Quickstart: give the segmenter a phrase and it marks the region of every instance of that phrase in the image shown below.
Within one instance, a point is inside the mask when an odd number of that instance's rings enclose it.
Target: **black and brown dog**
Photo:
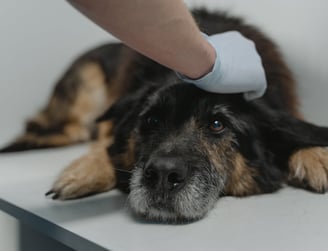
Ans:
[[[58,82],[47,106],[34,118],[27,123],[25,134],[8,147],[2,148],[2,152],[20,151],[39,148],[56,147],[92,140],[97,140],[89,153],[69,165],[61,174],[49,193],[56,199],[72,199],[106,191],[117,187],[130,188],[129,203],[135,213],[149,219],[172,222],[191,221],[203,217],[215,204],[219,197],[224,195],[243,196],[273,192],[286,183],[321,193],[328,189],[328,151],[323,147],[328,145],[328,128],[316,126],[303,121],[299,111],[294,79],[274,44],[254,27],[246,25],[238,19],[228,17],[224,14],[196,10],[194,15],[202,30],[208,34],[236,30],[255,42],[256,47],[262,58],[268,82],[268,89],[263,98],[247,103],[241,94],[228,95],[208,93],[188,84],[180,83],[175,74],[170,70],[146,58],[121,44],[107,44],[88,52],[77,59]],[[124,177],[124,171],[132,175],[129,184]]]

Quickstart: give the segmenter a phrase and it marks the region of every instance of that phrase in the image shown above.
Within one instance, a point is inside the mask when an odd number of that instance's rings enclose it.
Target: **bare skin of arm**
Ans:
[[[216,57],[215,49],[211,45],[201,34],[199,29],[183,1],[179,0],[68,0],[72,5],[94,22],[118,38],[124,43],[142,54],[192,79],[196,79],[201,77],[211,71]]]

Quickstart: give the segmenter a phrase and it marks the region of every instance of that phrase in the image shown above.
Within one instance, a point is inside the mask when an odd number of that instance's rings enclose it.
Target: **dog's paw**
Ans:
[[[304,149],[298,151],[291,156],[289,160],[289,169],[288,182],[292,185],[305,188],[316,192],[323,193],[328,190],[328,149],[321,147],[314,147],[310,148]]]
[[[74,199],[90,195],[107,191],[114,187],[116,182],[114,170],[105,152],[94,152],[91,154],[89,154],[82,157],[73,162],[63,171],[55,182],[51,190],[45,194],[48,196],[52,195],[52,199],[59,199],[61,200]]]

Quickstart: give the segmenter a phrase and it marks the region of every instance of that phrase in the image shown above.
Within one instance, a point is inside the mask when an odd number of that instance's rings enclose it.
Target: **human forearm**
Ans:
[[[92,1],[88,0],[70,0],[69,2],[100,26],[120,39],[127,45],[158,62],[191,78],[198,78],[209,72],[212,68],[216,55],[213,48],[203,37],[183,1],[179,0],[99,0]]]

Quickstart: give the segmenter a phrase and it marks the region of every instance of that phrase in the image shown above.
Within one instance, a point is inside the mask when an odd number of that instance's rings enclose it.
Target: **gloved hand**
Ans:
[[[236,31],[227,32],[210,36],[204,35],[214,48],[216,52],[216,59],[212,71],[197,80],[191,79],[178,73],[177,74],[183,81],[195,84],[198,87],[209,92],[222,93],[244,93],[245,100],[251,100],[261,97],[265,92],[267,85],[265,74],[261,59],[256,50],[254,42],[246,38]]]

